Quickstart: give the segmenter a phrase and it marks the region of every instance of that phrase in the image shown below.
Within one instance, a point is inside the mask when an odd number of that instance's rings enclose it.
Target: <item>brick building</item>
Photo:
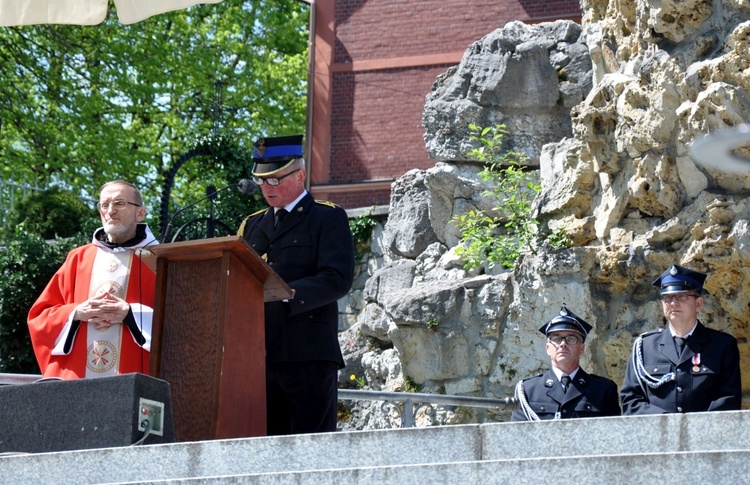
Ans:
[[[580,22],[581,14],[578,0],[302,0],[311,4],[311,55],[309,92],[307,157],[310,165],[309,176],[310,189],[317,198],[331,200],[347,208],[366,207],[389,203],[390,183],[410,169],[426,169],[433,165],[425,150],[421,120],[426,96],[437,76],[460,62],[466,48],[475,41],[512,20],[519,20],[529,23],[567,19]]]

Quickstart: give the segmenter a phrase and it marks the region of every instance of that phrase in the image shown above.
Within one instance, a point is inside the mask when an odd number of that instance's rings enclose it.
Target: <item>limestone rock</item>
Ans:
[[[384,243],[387,248],[386,254],[393,258],[403,257],[412,259],[417,256],[430,244],[438,240],[430,222],[429,205],[429,195],[425,186],[425,178],[423,173],[413,169],[394,183],[392,189],[389,221],[385,226]],[[398,221],[394,224],[389,222],[392,220]]]
[[[473,146],[466,136],[469,122],[488,127],[505,122],[511,134],[505,141],[509,148],[525,153],[529,158],[529,164],[538,165],[539,154],[544,143],[556,141],[572,133],[568,109],[585,97],[591,88],[591,65],[588,49],[581,39],[581,27],[569,20],[533,25],[511,22],[468,47],[460,64],[439,77],[427,99],[423,117],[426,147],[432,159],[439,161],[466,160],[465,155]]]

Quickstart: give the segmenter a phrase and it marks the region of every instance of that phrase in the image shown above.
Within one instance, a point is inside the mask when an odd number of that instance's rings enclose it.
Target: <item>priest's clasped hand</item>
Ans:
[[[105,293],[91,298],[78,306],[76,310],[76,314],[74,318],[83,322],[86,321],[94,323],[97,329],[102,330],[108,328],[113,324],[121,324],[128,314],[130,307],[127,302],[106,291]]]

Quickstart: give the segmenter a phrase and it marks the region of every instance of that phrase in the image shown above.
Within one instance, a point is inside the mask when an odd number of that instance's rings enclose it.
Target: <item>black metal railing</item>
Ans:
[[[515,409],[517,403],[514,397],[498,398],[492,398],[450,395],[419,393],[373,391],[341,389],[337,392],[339,400],[365,401],[384,401],[380,408],[385,415],[395,412],[400,421],[399,427],[404,428],[415,427],[418,414],[422,412],[434,419],[437,414],[437,406],[477,407],[482,408],[502,408],[506,410]]]

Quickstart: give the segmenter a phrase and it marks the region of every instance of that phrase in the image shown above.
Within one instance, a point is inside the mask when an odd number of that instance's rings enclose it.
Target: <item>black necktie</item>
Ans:
[[[274,222],[274,227],[275,229],[278,225],[284,218],[287,214],[287,210],[282,208],[275,211]]]
[[[684,338],[675,336],[674,339],[676,346],[677,356],[680,357],[685,346],[685,345],[687,338]]]
[[[569,375],[564,375],[561,377],[561,381],[563,388],[564,392],[567,393],[567,392],[571,379]]]

